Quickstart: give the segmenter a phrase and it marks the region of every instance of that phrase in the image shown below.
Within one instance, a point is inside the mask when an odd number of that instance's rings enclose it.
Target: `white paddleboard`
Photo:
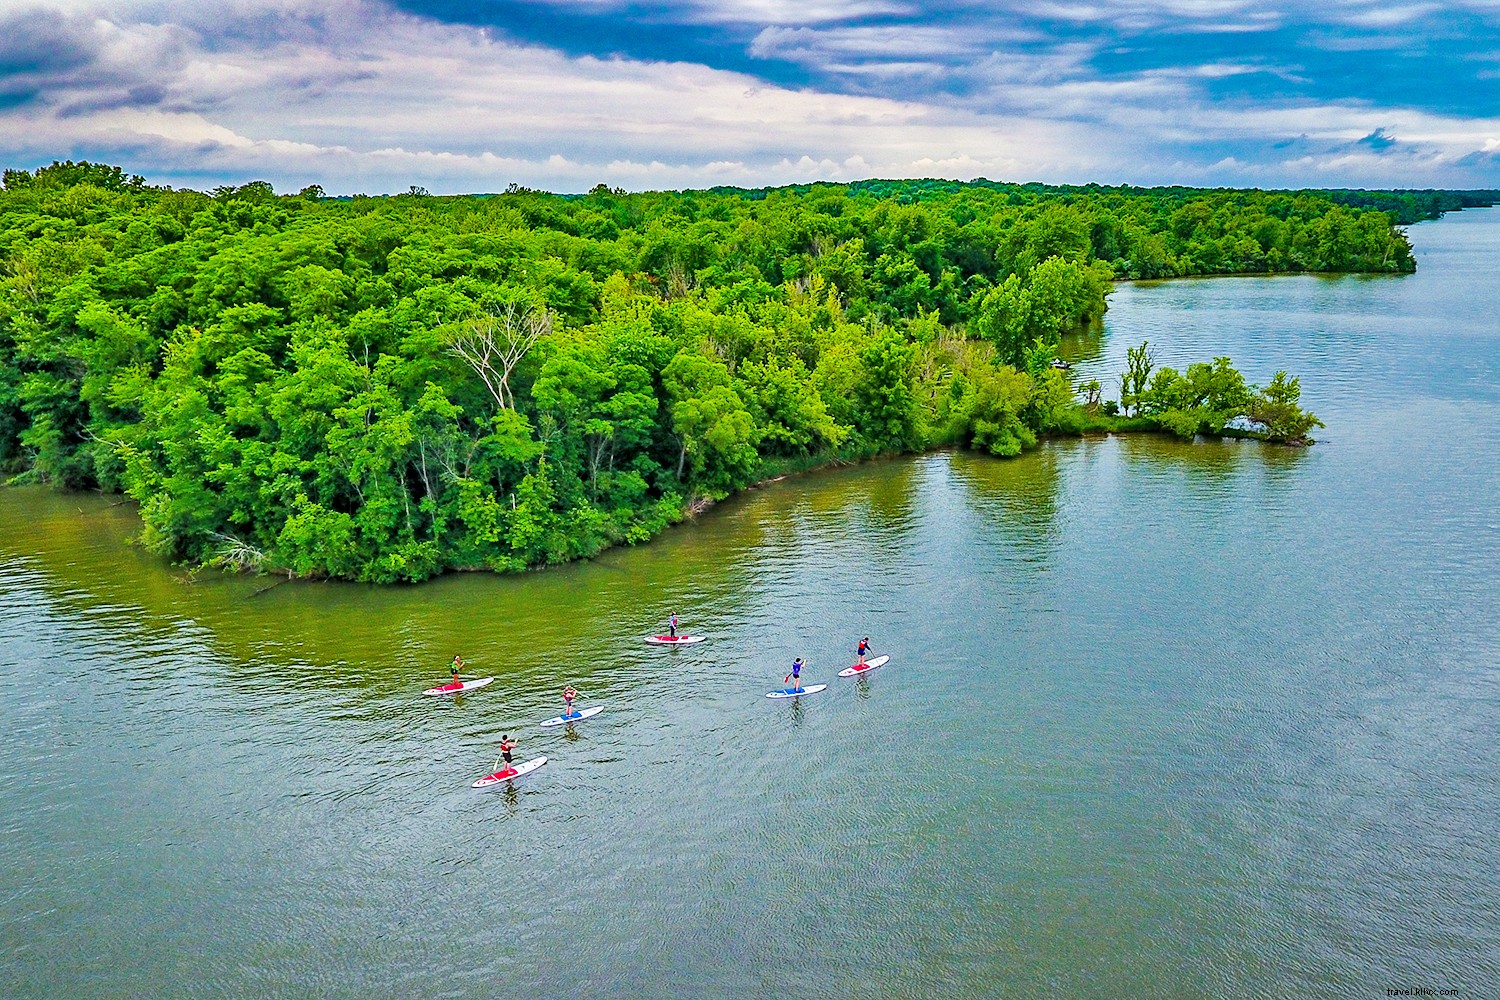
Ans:
[[[494,677],[487,677],[477,679],[451,683],[428,689],[423,692],[424,695],[433,696],[449,695],[481,688],[493,682]]]
[[[855,676],[882,666],[890,660],[889,655],[882,655],[867,660],[863,665],[855,664],[838,672],[837,676],[845,678]]]
[[[508,767],[481,778],[474,782],[471,787],[481,788],[522,777],[539,768],[547,762],[548,758],[544,756],[533,759],[512,767]]]
[[[576,722],[593,717],[603,711],[603,706],[595,706],[586,709],[576,710],[566,716],[559,716],[539,723],[543,727],[554,727]]]
[[[682,635],[675,637],[663,635],[645,637],[646,642],[651,644],[672,645],[687,645],[703,641],[707,637],[703,636]]]
[[[787,688],[770,692],[765,696],[772,699],[794,698],[799,696],[821,692],[827,688],[828,684],[816,684],[795,689]]]

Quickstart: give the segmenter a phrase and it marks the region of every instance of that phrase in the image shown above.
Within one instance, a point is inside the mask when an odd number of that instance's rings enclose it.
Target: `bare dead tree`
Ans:
[[[450,337],[449,347],[452,353],[464,359],[483,380],[500,409],[514,409],[514,399],[507,381],[515,368],[539,339],[552,330],[552,315],[544,308],[533,308],[524,311],[511,302],[498,309],[489,309],[463,322]]]
[[[268,554],[258,547],[231,534],[214,531],[212,535],[217,544],[213,557],[206,564],[245,571],[261,571],[267,563]]]

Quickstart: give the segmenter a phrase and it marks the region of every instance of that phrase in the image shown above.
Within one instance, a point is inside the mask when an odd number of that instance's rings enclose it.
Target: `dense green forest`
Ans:
[[[1318,421],[1300,409],[1296,378],[1250,387],[1226,359],[1159,371],[1142,344],[1118,386],[1075,385],[1053,365],[1061,333],[1100,317],[1112,279],[1266,271],[1412,271],[1415,262],[1391,215],[1426,210],[1397,193],[1107,188],[923,181],[632,194],[600,187],[582,197],[515,189],[494,196],[326,198],[318,188],[283,197],[261,182],[204,193],[152,187],[114,167],[63,162],[34,172],[6,170],[0,198],[0,466],[27,479],[124,492],[139,501],[146,545],[181,561],[373,581],[418,580],[449,569],[511,570],[588,556],[611,544],[646,540],[702,498],[716,498],[774,472],[951,443],[1013,456],[1047,434],[1130,427],[1213,434],[1245,416],[1269,439],[1302,441]]]
[[[1375,191],[1358,190],[1334,190],[1326,193],[1336,204],[1364,208],[1373,208],[1387,213],[1395,223],[1403,225],[1437,218],[1446,212],[1478,207],[1491,207],[1500,202],[1500,190],[1444,191],[1440,190]]]

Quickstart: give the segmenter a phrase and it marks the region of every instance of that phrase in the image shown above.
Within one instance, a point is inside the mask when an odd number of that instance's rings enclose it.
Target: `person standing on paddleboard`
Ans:
[[[502,758],[505,764],[504,770],[509,770],[513,768],[512,756],[512,752],[516,745],[515,743],[511,741],[508,735],[502,735],[500,747]]]
[[[669,633],[671,637],[675,639],[677,635],[678,618],[675,613],[669,616]]]
[[[576,696],[576,690],[571,686],[566,686],[563,695],[565,702],[565,711],[563,715],[564,720],[570,718],[573,714],[573,703]]]
[[[801,691],[800,674],[804,664],[800,657],[795,659],[790,673],[785,680],[791,682],[793,691]]]
[[[461,655],[456,654],[453,659],[451,666],[452,682],[456,684],[460,682],[460,672],[464,666]]]
[[[870,639],[866,635],[858,644],[857,652],[858,656],[858,665],[864,665],[868,654],[870,650]]]

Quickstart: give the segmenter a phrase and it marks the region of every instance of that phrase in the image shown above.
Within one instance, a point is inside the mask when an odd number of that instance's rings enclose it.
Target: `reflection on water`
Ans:
[[[969,507],[986,518],[1010,547],[1028,561],[1044,562],[1058,543],[1059,491],[1061,487],[1061,464],[1058,449],[1045,446],[1012,460],[1002,461],[969,453],[954,453],[948,466],[948,480],[960,488]]]
[[[1122,286],[1075,376],[1122,369],[1125,347],[1148,337],[1174,367],[1226,353],[1257,381],[1283,367],[1303,375],[1304,400],[1331,425],[1311,450],[1137,436],[1052,442],[1015,462],[948,452],[798,477],[741,495],[645,547],[610,552],[594,563],[508,579],[461,574],[409,589],[273,581],[173,570],[123,542],[139,528],[129,506],[30,489],[0,490],[0,899],[0,957],[11,996],[487,995],[714,996],[1367,996],[1404,983],[1480,995],[1500,978],[1499,592],[1500,224],[1466,213],[1414,231],[1422,271],[1379,281],[1298,277]],[[548,765],[489,794],[468,784],[491,767],[502,732]],[[422,698],[456,651],[496,683],[459,699]],[[586,726],[541,730],[568,682],[608,710]],[[825,692],[782,706],[763,697],[799,655]],[[674,611],[707,642],[664,650],[639,641]],[[838,678],[863,634],[892,659],[874,677]]]
[[[1172,488],[1190,491],[1204,500],[1225,499],[1236,493],[1265,490],[1285,492],[1296,483],[1299,467],[1310,459],[1311,449],[1267,444],[1253,440],[1215,439],[1180,440],[1168,435],[1130,435],[1119,439],[1120,456],[1141,488],[1148,491],[1170,483]]]
[[[1058,354],[1061,359],[1073,365],[1085,362],[1097,361],[1103,356],[1106,339],[1106,325],[1104,317],[1096,317],[1086,324],[1064,335],[1059,346]]]

